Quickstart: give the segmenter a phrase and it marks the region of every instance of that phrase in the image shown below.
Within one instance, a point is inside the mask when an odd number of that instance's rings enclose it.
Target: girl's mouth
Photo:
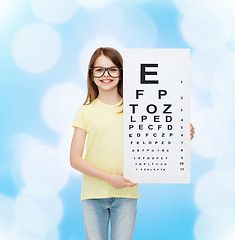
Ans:
[[[112,82],[113,80],[108,79],[106,80],[100,80],[103,84],[107,84]]]

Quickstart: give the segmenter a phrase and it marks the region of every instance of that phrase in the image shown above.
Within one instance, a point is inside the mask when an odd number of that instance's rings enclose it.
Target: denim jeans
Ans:
[[[108,240],[109,218],[111,223],[111,240],[132,240],[133,238],[137,212],[137,199],[133,198],[111,197],[110,198],[92,199],[88,199],[82,200],[83,218],[86,236],[86,240]]]

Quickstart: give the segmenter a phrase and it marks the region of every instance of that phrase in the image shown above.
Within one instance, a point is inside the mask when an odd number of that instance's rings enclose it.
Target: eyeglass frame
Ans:
[[[94,67],[90,67],[90,69],[88,70],[90,70],[92,75],[94,78],[98,78],[102,77],[105,73],[107,71],[110,77],[115,78],[117,78],[121,76],[122,74],[122,70],[124,70],[120,67],[116,66],[106,67],[108,68],[100,66],[96,66]],[[118,68],[120,71],[120,75],[116,77],[111,76],[109,72],[110,67],[111,68]],[[95,77],[93,74],[93,69],[96,68],[100,68],[104,69],[104,71],[102,75],[98,77]]]

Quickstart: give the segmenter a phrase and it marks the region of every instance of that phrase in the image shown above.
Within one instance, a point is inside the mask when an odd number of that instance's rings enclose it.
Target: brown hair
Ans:
[[[87,86],[88,90],[87,97],[83,105],[88,105],[92,103],[94,99],[96,99],[98,96],[98,88],[94,81],[93,82],[93,77],[91,73],[90,68],[93,67],[94,64],[96,60],[99,56],[103,55],[107,57],[117,66],[122,68],[123,66],[123,60],[121,55],[116,49],[108,47],[101,47],[97,49],[96,49],[92,56],[91,57],[88,68],[87,81]],[[118,86],[118,92],[121,97],[123,97],[123,75],[121,75],[119,79]],[[122,102],[117,106],[122,106],[123,104],[123,100]],[[123,111],[117,113],[121,113],[124,111],[122,110]]]

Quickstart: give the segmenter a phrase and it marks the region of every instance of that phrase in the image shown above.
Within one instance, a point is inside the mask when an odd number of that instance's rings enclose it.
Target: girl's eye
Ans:
[[[114,68],[109,69],[113,72],[118,71],[116,70],[118,69]]]
[[[98,68],[96,69],[95,70],[95,71],[100,72],[104,71],[103,70],[102,68]]]

